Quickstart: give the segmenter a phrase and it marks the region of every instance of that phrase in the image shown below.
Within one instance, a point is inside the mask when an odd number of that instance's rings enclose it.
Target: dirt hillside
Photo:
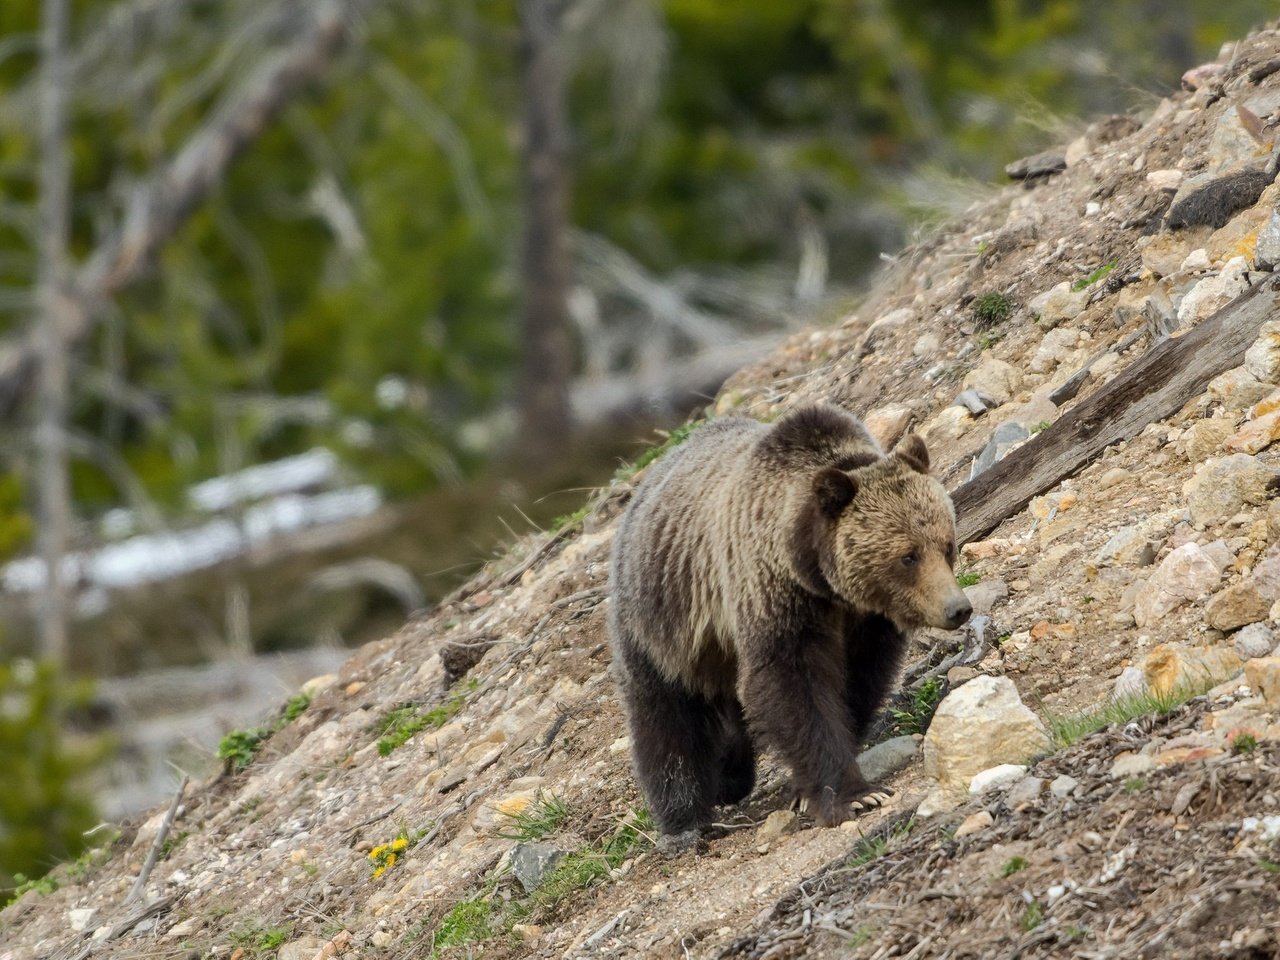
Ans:
[[[979,618],[966,632],[923,632],[873,764],[896,792],[891,804],[832,831],[790,813],[787,772],[766,756],[757,790],[700,849],[667,861],[656,853],[632,778],[604,630],[608,548],[635,477],[618,481],[566,528],[522,543],[430,613],[363,649],[242,743],[244,766],[192,783],[159,846],[163,809],[0,912],[0,960],[52,957],[245,958],[558,957],[1280,957],[1280,656],[1280,500],[1280,312],[1265,312],[1247,351],[1157,417],[963,547],[961,567]],[[928,240],[899,254],[853,316],[796,337],[725,385],[711,412],[770,417],[795,404],[825,398],[862,414],[886,444],[911,426],[926,435],[937,473],[952,490],[1020,450],[1030,469],[1078,408],[1119,385],[1134,365],[1275,292],[1280,251],[1280,185],[1273,184],[1280,108],[1280,32],[1267,29],[1226,50],[1147,116],[1102,118],[1065,147],[1014,166],[1017,179]],[[159,856],[137,899],[128,896],[153,847]],[[997,733],[1011,716],[1023,725],[1012,747]]]

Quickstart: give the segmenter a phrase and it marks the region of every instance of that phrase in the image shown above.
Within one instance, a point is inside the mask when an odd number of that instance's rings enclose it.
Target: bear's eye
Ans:
[[[917,552],[913,550],[901,558],[901,562],[906,568],[914,567],[919,561],[919,556]]]

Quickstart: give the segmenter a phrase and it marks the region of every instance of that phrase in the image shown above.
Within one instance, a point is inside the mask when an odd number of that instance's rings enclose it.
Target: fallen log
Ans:
[[[1163,341],[1132,364],[1117,377],[996,464],[952,492],[958,518],[957,533],[961,544],[982,537],[1028,504],[1030,500],[1086,466],[1111,445],[1136,436],[1146,425],[1169,417],[1205,389],[1210,379],[1241,363],[1264,321],[1280,318],[1280,275],[1265,280],[1183,335]]]

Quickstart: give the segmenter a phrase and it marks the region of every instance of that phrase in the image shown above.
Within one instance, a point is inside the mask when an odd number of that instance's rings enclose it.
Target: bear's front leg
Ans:
[[[790,766],[797,788],[820,826],[833,826],[851,818],[853,801],[863,801],[862,805],[875,805],[875,791],[858,769],[846,698],[844,649],[840,636],[825,631],[786,631],[787,617],[779,624],[753,631],[740,641],[739,682],[741,703],[753,734],[780,752]]]

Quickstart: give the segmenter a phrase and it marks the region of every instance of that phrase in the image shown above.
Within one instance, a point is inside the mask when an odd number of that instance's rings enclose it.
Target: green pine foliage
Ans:
[[[59,862],[75,857],[88,845],[84,834],[98,822],[85,777],[106,757],[107,745],[100,739],[69,736],[65,722],[68,711],[87,702],[88,685],[65,680],[51,666],[24,661],[12,661],[0,665],[0,769],[5,770],[4,788],[0,790],[0,895],[38,879]]]

